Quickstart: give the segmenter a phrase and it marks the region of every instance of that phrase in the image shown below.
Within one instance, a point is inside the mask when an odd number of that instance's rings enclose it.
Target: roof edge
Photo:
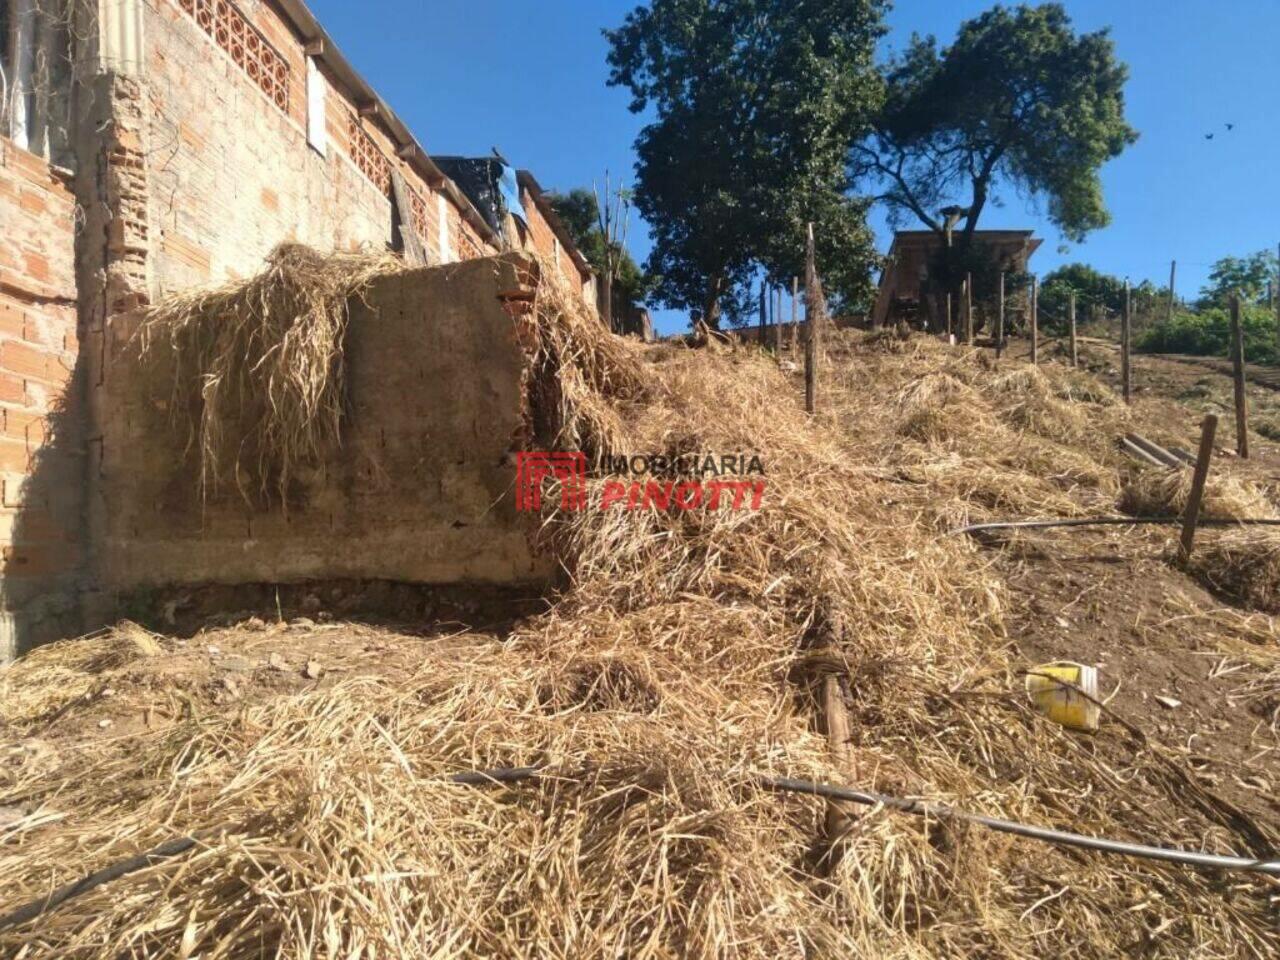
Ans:
[[[397,144],[397,154],[422,174],[430,185],[439,184],[461,212],[464,218],[483,238],[496,246],[501,246],[500,239],[457,185],[437,167],[421,144],[385,101],[353,67],[303,0],[274,0],[293,26],[309,44],[318,41],[320,52],[314,55],[360,98],[373,108]]]
[[[596,273],[594,268],[578,248],[561,219],[545,196],[545,192],[531,172],[527,170],[517,170],[517,182],[527,189],[537,205],[539,210],[559,239],[563,248],[569,251],[574,261],[588,277],[594,277]]]

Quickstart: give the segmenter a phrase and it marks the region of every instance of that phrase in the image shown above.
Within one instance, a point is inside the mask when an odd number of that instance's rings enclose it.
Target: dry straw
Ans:
[[[571,574],[547,612],[465,657],[424,643],[410,678],[370,676],[218,707],[197,691],[191,714],[119,742],[67,741],[54,768],[15,766],[0,803],[21,803],[27,818],[0,830],[0,902],[14,904],[176,836],[196,836],[198,848],[75,897],[36,922],[0,932],[0,953],[28,958],[174,955],[199,958],[314,957],[798,958],[841,956],[1268,956],[1280,946],[1261,878],[1235,877],[1228,892],[1216,878],[1152,863],[1102,858],[880,810],[864,811],[834,849],[824,839],[822,802],[762,791],[753,772],[842,781],[815,718],[811,664],[841,665],[849,677],[853,764],[862,787],[1100,835],[1221,852],[1261,852],[1203,789],[1171,775],[1158,750],[1109,725],[1089,740],[1065,732],[1024,706],[1003,623],[1005,588],[967,540],[937,536],[937,527],[961,514],[1076,504],[1115,472],[1107,443],[1076,447],[1075,481],[1045,470],[1067,447],[1007,415],[1021,401],[1076,403],[1003,381],[978,356],[834,335],[823,412],[807,418],[797,389],[759,349],[653,350],[609,335],[547,269],[527,327],[538,421],[567,445],[596,451],[757,453],[766,465],[767,493],[762,511],[550,511],[544,528]],[[57,698],[31,686],[84,669],[71,642],[9,669],[9,689],[41,705],[0,702],[0,718],[14,735],[35,734]],[[945,439],[899,434],[904,405],[976,399],[988,398],[991,415],[950,421]],[[441,779],[461,769],[547,764],[553,775],[512,788],[462,788]],[[148,703],[157,674],[123,660],[107,672],[121,702]],[[1008,490],[1009,504],[987,502],[993,485]],[[952,381],[909,382],[944,372]]]
[[[135,336],[144,376],[171,381],[172,409],[199,461],[202,492],[207,495],[228,484],[253,503],[287,502],[291,481],[301,468],[315,465],[338,446],[346,396],[344,353],[350,299],[360,294],[374,278],[403,268],[403,263],[391,254],[320,254],[300,244],[285,244],[271,252],[265,270],[251,279],[181,294],[161,302],[145,314]]]

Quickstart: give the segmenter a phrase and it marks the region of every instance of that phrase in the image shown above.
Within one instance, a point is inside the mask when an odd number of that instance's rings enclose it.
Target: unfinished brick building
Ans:
[[[96,416],[111,318],[188,287],[251,274],[278,243],[291,239],[325,250],[401,248],[427,266],[492,255],[520,244],[538,249],[593,302],[594,278],[530,177],[522,177],[523,223],[513,234],[495,228],[352,67],[301,0],[0,0],[0,476],[3,579],[0,588],[0,660],[35,643],[82,627],[95,511],[93,487],[104,466],[103,436]]]

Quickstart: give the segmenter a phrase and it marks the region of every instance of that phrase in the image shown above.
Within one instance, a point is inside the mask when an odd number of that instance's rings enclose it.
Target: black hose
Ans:
[[[1116,525],[1182,525],[1182,517],[1166,517],[1108,517],[1053,519],[1037,519],[1017,521],[1004,521],[971,525],[947,531],[948,534],[969,534],[986,530],[1019,529],[1043,529],[1047,528]],[[1240,519],[1206,518],[1198,521],[1198,527],[1256,526],[1280,526],[1280,519],[1264,518],[1244,518]]]
[[[1280,859],[1263,860],[1172,849],[1090,836],[955,810],[949,807],[801,779],[760,776],[753,777],[757,783],[770,790],[805,794],[866,805],[880,805],[906,813],[974,823],[996,831],[1067,846],[1211,869],[1230,869],[1276,875],[1280,875]],[[542,773],[539,767],[521,767],[469,772],[452,776],[450,781],[461,784],[510,783],[537,778]]]

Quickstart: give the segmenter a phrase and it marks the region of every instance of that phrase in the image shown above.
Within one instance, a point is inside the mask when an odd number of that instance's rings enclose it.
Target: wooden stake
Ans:
[[[767,318],[767,286],[766,282],[762,280],[760,290],[759,317],[759,334],[758,341],[760,346],[764,348],[766,344]]]
[[[797,351],[798,325],[799,320],[798,313],[798,288],[799,278],[793,276],[792,284],[791,303],[791,318],[790,347],[793,358]]]
[[[1167,322],[1172,323],[1174,313],[1175,299],[1176,260],[1172,260],[1171,264],[1167,310]]]
[[[829,748],[833,766],[853,782],[857,782],[857,777],[850,761],[849,744],[851,737],[851,726],[838,676],[830,673],[823,678],[823,710]],[[828,806],[827,825],[829,839],[834,842],[847,832],[852,818],[847,805],[833,800]]]
[[[1074,290],[1069,297],[1069,340],[1070,362],[1073,368],[1078,367],[1078,350],[1077,335],[1076,302]]]
[[[1218,418],[1213,414],[1207,414],[1202,422],[1201,436],[1191,489],[1184,516],[1178,556],[1185,562],[1191,555],[1205,487],[1211,459]]]
[[[782,286],[775,287],[773,334],[774,332],[774,346],[775,356],[780,359],[782,352],[782,317],[783,295]]]
[[[1277,285],[1274,305],[1276,317],[1276,331],[1277,355],[1280,356],[1280,244],[1277,245]]]
[[[1245,374],[1243,336],[1240,314],[1240,299],[1238,294],[1233,294],[1230,299],[1231,341],[1231,356],[1233,369],[1235,413],[1236,417],[1237,453],[1243,459],[1249,458],[1247,397],[1245,390]]]
[[[967,273],[964,286],[965,296],[965,332],[966,344],[972,346],[974,339],[974,324],[972,310],[972,281],[971,274]]]
[[[816,273],[813,226],[811,222],[807,226],[806,259],[806,310],[807,332],[805,347],[805,402],[806,412],[812,415],[816,409],[817,385],[817,344],[819,333],[819,319],[815,293]]]
[[[1131,308],[1130,285],[1127,279],[1125,283],[1124,299],[1121,323],[1121,373],[1123,398],[1126,404],[1131,403],[1132,384],[1131,365]]]
[[[998,305],[997,322],[995,338],[995,348],[997,359],[1001,356],[1004,344],[1005,314],[1005,277],[1002,270],[999,274],[998,289]]]
[[[1038,279],[1033,277],[1031,285],[1030,308],[1031,343],[1030,361],[1033,365],[1038,364]]]
[[[954,343],[952,316],[952,299],[949,291],[945,298],[945,309],[946,331],[950,343]]]

